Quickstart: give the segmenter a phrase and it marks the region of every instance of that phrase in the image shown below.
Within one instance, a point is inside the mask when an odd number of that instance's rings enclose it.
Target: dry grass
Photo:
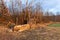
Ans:
[[[14,27],[14,31],[20,31],[29,30],[30,29],[30,25],[28,24],[24,24],[26,25],[17,25]]]
[[[2,27],[4,28],[0,27],[0,40],[60,40],[60,31],[59,33],[60,29],[59,28],[47,27],[48,28],[44,27],[46,28],[42,27],[34,29],[28,30],[21,32],[10,32],[8,31],[9,29]]]

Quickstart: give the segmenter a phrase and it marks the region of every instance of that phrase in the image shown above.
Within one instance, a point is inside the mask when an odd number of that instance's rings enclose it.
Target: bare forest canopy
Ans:
[[[58,11],[57,15],[53,14],[55,13],[50,12],[46,11],[48,12],[45,12],[41,9],[44,9],[40,6],[43,5],[39,2],[36,2],[36,0],[31,0],[31,2],[27,2],[30,0],[25,0],[27,1],[23,4],[21,0],[10,0],[10,3],[8,8],[6,4],[4,1],[5,0],[0,0],[0,19],[2,23],[3,21],[6,22],[4,21],[9,22],[9,21],[16,24],[26,24],[31,22],[34,21],[33,23],[36,22],[37,23],[48,22],[52,21],[57,22],[55,21],[59,22],[58,21],[60,22],[60,18],[59,20],[60,16]],[[58,19],[58,17],[59,17],[59,18]]]

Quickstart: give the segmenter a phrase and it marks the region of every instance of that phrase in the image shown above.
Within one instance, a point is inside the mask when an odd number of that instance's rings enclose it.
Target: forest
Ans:
[[[13,0],[10,1],[11,4],[8,9],[7,5],[3,2],[5,1],[1,0],[0,1],[1,1],[0,4],[0,19],[1,21],[0,22],[5,23],[6,21],[9,22],[9,21],[18,25],[19,24],[27,24],[30,20],[31,19],[35,20],[37,24],[38,23],[42,23],[43,21],[43,23],[52,21],[55,22],[60,22],[60,18],[59,20],[60,16],[58,11],[56,15],[54,13],[50,12],[46,11],[48,12],[44,12],[42,9],[40,2],[33,3],[36,1],[32,0],[29,4],[28,1],[29,0],[26,0],[26,3],[24,4],[23,5],[21,0],[17,0],[13,1]],[[25,8],[24,6],[25,4]]]

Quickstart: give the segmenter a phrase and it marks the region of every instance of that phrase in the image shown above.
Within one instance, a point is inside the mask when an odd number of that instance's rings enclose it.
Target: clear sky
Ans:
[[[60,12],[60,0],[38,0],[36,1],[40,1],[43,9],[45,11],[54,12],[55,13],[56,12]],[[26,0],[22,0],[22,1],[24,4]],[[4,0],[7,2],[8,5],[9,1],[9,0],[6,1],[7,0]],[[30,3],[30,0],[29,1]]]

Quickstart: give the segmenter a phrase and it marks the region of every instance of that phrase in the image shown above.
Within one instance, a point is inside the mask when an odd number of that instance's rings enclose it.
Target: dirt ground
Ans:
[[[34,29],[28,30],[21,32],[11,32],[7,31],[10,30],[1,26],[0,27],[0,40],[60,40],[60,27],[42,27]]]

